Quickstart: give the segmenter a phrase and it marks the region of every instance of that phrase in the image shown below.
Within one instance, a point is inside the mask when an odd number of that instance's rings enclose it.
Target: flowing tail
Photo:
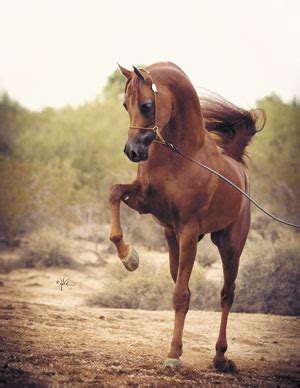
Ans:
[[[200,97],[202,112],[207,130],[215,135],[216,144],[223,150],[223,153],[231,157],[246,166],[246,148],[249,144],[256,133],[262,130],[265,124],[266,120],[265,112],[260,109],[256,109],[248,111],[238,107],[219,96],[214,94],[212,97]]]

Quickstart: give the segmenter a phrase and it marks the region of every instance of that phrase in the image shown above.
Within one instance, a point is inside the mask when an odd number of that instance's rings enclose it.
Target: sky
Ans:
[[[109,75],[116,67],[116,61],[128,68],[137,64],[148,64],[165,60],[175,62],[187,73],[195,86],[210,89],[222,95],[229,100],[244,107],[254,106],[256,100],[274,92],[287,102],[300,95],[300,0],[149,0],[0,0],[0,91],[5,91],[27,108],[38,110],[46,106],[60,107],[66,105],[78,105],[94,99],[100,93]]]

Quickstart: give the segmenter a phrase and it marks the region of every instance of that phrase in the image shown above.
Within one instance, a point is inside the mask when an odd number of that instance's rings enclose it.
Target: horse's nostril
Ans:
[[[130,153],[130,159],[132,160],[136,160],[137,156],[137,153],[133,150],[131,150]]]

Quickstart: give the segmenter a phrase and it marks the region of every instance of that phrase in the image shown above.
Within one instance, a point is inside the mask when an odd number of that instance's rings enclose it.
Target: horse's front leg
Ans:
[[[130,207],[140,212],[145,212],[145,207],[146,205],[140,193],[140,184],[135,180],[132,184],[117,184],[111,187],[109,199],[111,214],[111,228],[110,239],[115,245],[117,249],[118,255],[127,269],[131,271],[137,269],[139,262],[138,255],[134,249],[132,248],[130,244],[126,244],[123,239],[123,233],[120,218],[120,204],[122,200],[125,203]]]
[[[167,359],[164,364],[164,367],[169,367],[173,369],[179,368],[181,365],[180,357],[182,354],[182,339],[185,317],[189,309],[190,293],[188,285],[196,254],[199,231],[198,226],[186,226],[178,236],[179,248],[179,262],[173,297],[173,305],[175,312],[175,319],[173,336],[171,344],[171,348]]]

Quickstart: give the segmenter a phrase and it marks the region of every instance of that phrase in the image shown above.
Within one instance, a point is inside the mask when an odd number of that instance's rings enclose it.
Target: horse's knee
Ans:
[[[226,307],[231,308],[231,307],[233,303],[235,291],[235,283],[233,283],[230,287],[226,287],[224,286],[221,292],[221,306],[222,308],[226,306]]]
[[[110,204],[112,204],[116,202],[121,201],[122,194],[121,189],[119,184],[115,184],[117,185],[114,185],[110,188],[109,199]]]
[[[123,233],[119,233],[115,234],[112,233],[109,238],[110,238],[111,241],[115,244],[119,243],[123,238]]]
[[[173,295],[173,306],[175,311],[183,311],[185,314],[188,310],[189,308],[190,296],[190,292],[188,288],[186,291],[180,292],[175,291]]]

